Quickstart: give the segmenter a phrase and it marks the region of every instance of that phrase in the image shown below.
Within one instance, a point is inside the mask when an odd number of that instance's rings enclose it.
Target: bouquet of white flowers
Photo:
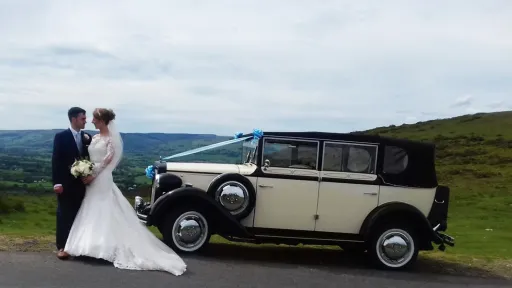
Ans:
[[[77,160],[72,164],[71,169],[71,173],[75,178],[82,177],[86,177],[92,175],[93,168],[95,164],[86,159],[80,159],[82,160]]]

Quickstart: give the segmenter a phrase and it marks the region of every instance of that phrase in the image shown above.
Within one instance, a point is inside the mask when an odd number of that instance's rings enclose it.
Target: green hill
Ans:
[[[22,130],[20,131],[0,131],[0,191],[39,193],[44,192],[51,192],[51,157],[54,134],[62,130]],[[194,148],[199,147],[226,140],[231,137],[206,134],[175,134],[153,133],[122,133],[125,156],[115,174],[116,180],[123,191],[128,191],[135,187],[146,186],[150,183],[144,176],[144,168],[162,156],[167,156]],[[202,153],[181,158],[180,161],[195,161],[235,163],[241,161],[241,146],[234,144],[227,147],[223,147]],[[96,131],[87,131],[92,134],[96,134]]]
[[[512,221],[512,161],[512,111],[495,113],[468,115],[447,119],[428,121],[410,125],[383,127],[364,132],[365,133],[412,139],[423,141],[431,141],[436,143],[436,153],[437,171],[440,183],[451,187],[451,193],[448,232],[457,238],[457,247],[451,251],[460,251],[468,254],[484,256],[498,256],[512,258]]]
[[[452,188],[451,192],[448,233],[456,237],[457,247],[447,249],[447,254],[466,255],[473,257],[500,257],[512,259],[512,221],[512,169],[512,112],[467,115],[453,118],[428,121],[410,125],[382,127],[366,131],[356,132],[433,142],[437,144],[436,157],[439,182]],[[42,179],[48,182],[51,144],[55,130],[46,131],[0,131],[0,183],[2,191],[35,192],[50,186],[45,182],[37,182]],[[124,188],[146,189],[147,181],[143,175],[144,168],[160,155],[165,156],[229,138],[214,135],[174,134],[146,134],[128,133],[123,135],[126,148],[126,157],[120,170],[124,172],[118,179]],[[19,198],[11,206],[2,208],[0,202],[0,210],[9,211],[19,210],[36,211],[44,214],[48,221],[39,220],[35,223],[25,224],[21,213],[12,213],[2,218],[15,219],[20,227],[16,228],[7,220],[0,224],[0,234],[24,231],[52,234],[54,207],[43,208],[42,200],[26,200],[29,198]],[[188,158],[180,158],[179,161],[199,161],[236,162],[240,160],[239,145],[230,147],[225,147]],[[19,203],[25,200],[25,206]],[[131,190],[124,189],[127,193]]]

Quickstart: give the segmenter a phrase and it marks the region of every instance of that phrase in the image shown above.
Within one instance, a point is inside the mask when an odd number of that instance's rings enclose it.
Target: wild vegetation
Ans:
[[[456,259],[480,259],[512,265],[512,221],[512,173],[512,112],[467,115],[448,119],[434,120],[408,125],[383,127],[355,133],[363,133],[435,142],[437,170],[440,183],[451,188],[448,234],[456,237],[456,247],[447,249],[445,258]],[[9,241],[16,237],[48,237],[51,242],[55,227],[55,199],[50,188],[50,154],[54,131],[38,131],[0,131],[0,192],[0,235],[10,235]],[[161,156],[169,155],[230,138],[212,135],[172,134],[143,134],[129,133],[123,135],[127,156],[116,173],[116,181],[131,201],[133,195],[147,192],[149,182],[144,176],[144,168]],[[216,149],[178,160],[235,163],[241,161],[240,145]],[[433,251],[424,255],[442,255]],[[213,241],[223,241],[216,237]],[[0,249],[7,246],[0,244]]]

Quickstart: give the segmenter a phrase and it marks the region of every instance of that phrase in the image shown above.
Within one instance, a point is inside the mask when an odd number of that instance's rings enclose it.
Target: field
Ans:
[[[456,238],[456,246],[447,248],[446,252],[435,251],[421,254],[423,258],[433,258],[445,261],[463,263],[467,266],[480,266],[512,277],[512,222],[508,220],[512,218],[512,169],[512,112],[468,115],[447,119],[435,120],[409,125],[376,128],[365,133],[436,142],[437,148],[437,170],[440,183],[451,187],[448,233]],[[17,154],[8,149],[18,149],[29,146],[21,135],[19,140],[8,143],[0,143],[0,157],[10,157],[11,165],[0,162],[1,176],[0,187],[3,195],[0,199],[0,250],[53,250],[56,198],[50,193],[37,193],[48,189],[49,164],[43,162],[47,161],[50,147],[39,147],[39,154]],[[133,172],[128,180],[120,180],[122,186],[133,189],[125,192],[128,199],[132,199],[133,194],[145,191],[147,183],[142,175],[145,166],[156,158],[155,154],[143,157],[148,146],[143,144],[145,136],[139,136],[138,145],[140,150],[133,148],[130,153],[123,169]],[[188,139],[162,141],[159,153],[171,150],[178,152],[206,143],[216,142],[220,139],[210,135],[208,140],[203,140],[198,136],[192,140]],[[206,161],[238,161],[236,147],[229,151],[225,150],[199,160]],[[12,170],[12,163],[25,161],[42,166],[33,173],[22,169]],[[45,178],[45,182],[34,183],[32,179]],[[226,242],[223,238],[218,237],[211,240],[218,242]],[[31,183],[22,184],[18,180],[23,178]]]

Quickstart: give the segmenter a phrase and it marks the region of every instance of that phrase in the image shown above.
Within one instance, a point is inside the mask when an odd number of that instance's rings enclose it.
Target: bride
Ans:
[[[124,269],[139,270],[157,270],[169,272],[175,275],[182,275],[186,269],[186,264],[173,250],[163,243],[145,227],[140,223],[132,207],[113,181],[112,171],[116,168],[122,157],[123,143],[120,134],[117,130],[114,123],[115,115],[112,110],[100,108],[93,111],[93,123],[100,133],[93,137],[88,149],[91,162],[95,163],[92,176],[83,179],[84,183],[88,184],[83,202],[74,222],[64,249],[69,254],[73,256],[86,256],[103,259],[112,262],[115,267]]]

